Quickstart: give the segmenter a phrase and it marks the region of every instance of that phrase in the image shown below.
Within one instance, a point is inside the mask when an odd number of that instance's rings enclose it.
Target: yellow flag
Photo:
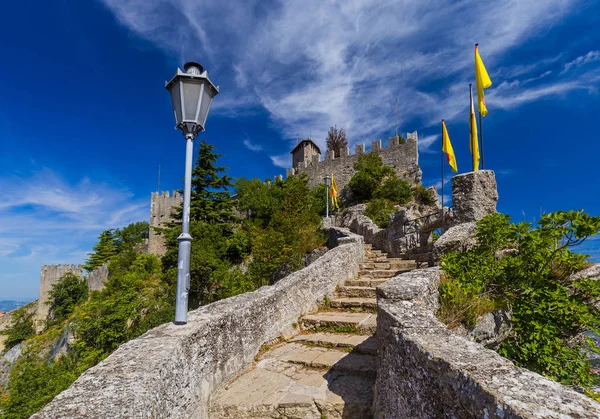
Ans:
[[[338,208],[339,210],[338,199],[338,190],[334,177],[333,173],[331,176],[331,192],[332,206],[332,210],[336,208]]]
[[[488,113],[484,97],[484,89],[489,88],[492,84],[491,80],[484,65],[478,50],[478,43],[475,46],[475,71],[476,85],[478,101],[478,106],[479,112],[482,116],[486,116]]]
[[[446,125],[444,120],[442,120],[442,150],[447,156],[447,160],[452,169],[453,172],[458,172],[456,159],[452,145],[449,136]]]
[[[474,104],[472,95],[471,93],[470,116],[470,149],[472,156],[473,171],[479,171],[479,161],[480,159],[478,143],[477,125],[476,121]]]

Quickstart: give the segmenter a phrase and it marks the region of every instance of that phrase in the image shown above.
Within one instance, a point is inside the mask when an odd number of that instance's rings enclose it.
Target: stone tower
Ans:
[[[66,273],[71,273],[80,278],[83,276],[83,265],[67,264],[63,264],[61,265],[46,265],[41,267],[40,284],[40,295],[38,301],[37,311],[35,317],[35,327],[38,334],[45,326],[45,321],[46,321],[50,311],[50,307],[47,303],[49,299],[49,293],[53,285],[57,283]]]
[[[165,223],[173,221],[173,213],[183,204],[183,196],[175,190],[171,197],[169,191],[166,191],[161,194],[158,192],[153,192],[151,196],[150,221],[150,228],[148,244],[148,253],[163,256],[166,252],[166,248],[163,236],[154,229],[160,227],[164,227]]]
[[[313,141],[309,139],[305,139],[300,142],[291,152],[292,156],[292,167],[295,168],[301,166],[305,167],[314,161],[320,161],[321,152],[319,148]]]

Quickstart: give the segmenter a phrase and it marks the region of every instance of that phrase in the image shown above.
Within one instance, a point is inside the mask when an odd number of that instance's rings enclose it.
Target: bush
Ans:
[[[86,281],[71,273],[66,273],[55,285],[54,283],[49,293],[49,300],[47,303],[50,307],[53,318],[55,322],[64,320],[74,311],[75,307],[87,299],[88,295],[88,286]]]
[[[365,202],[372,198],[375,191],[379,186],[384,178],[390,176],[394,176],[394,172],[392,168],[388,166],[384,166],[382,158],[378,155],[374,153],[369,153],[360,156],[356,163],[354,164],[354,168],[357,172],[351,179],[349,183],[349,187],[352,192],[354,199],[358,202]]]
[[[416,201],[424,205],[433,205],[435,201],[434,200],[432,194],[430,190],[421,185],[418,185],[413,188],[413,194],[415,201]]]
[[[11,322],[11,326],[0,333],[1,334],[7,336],[7,338],[4,345],[7,350],[15,346],[25,340],[35,335],[35,330],[33,326],[33,315],[27,312],[26,307],[20,307],[12,312]]]
[[[376,198],[381,198],[386,199],[400,205],[405,204],[410,201],[412,196],[410,184],[404,180],[394,177],[387,177],[376,190],[372,195]]]
[[[477,223],[477,245],[468,251],[450,253],[442,257],[442,267],[447,279],[440,286],[440,317],[452,324],[460,322],[470,325],[485,311],[500,306],[511,306],[513,330],[498,349],[499,353],[514,361],[516,365],[530,369],[562,383],[589,386],[595,382],[584,349],[597,350],[589,338],[584,338],[584,332],[591,330],[597,332],[600,324],[600,310],[594,305],[600,298],[600,280],[572,279],[571,274],[584,268],[586,256],[570,252],[569,247],[578,245],[588,237],[600,233],[600,217],[592,217],[580,211],[545,214],[534,229],[529,223],[511,224],[508,215],[492,214]],[[500,256],[499,250],[513,249]]]
[[[372,220],[379,228],[384,228],[388,227],[390,215],[397,211],[393,203],[385,199],[379,198],[375,199],[368,203],[364,214]]]

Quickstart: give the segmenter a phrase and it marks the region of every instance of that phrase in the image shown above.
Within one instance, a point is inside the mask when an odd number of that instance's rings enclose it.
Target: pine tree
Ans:
[[[117,253],[117,244],[116,246],[117,232],[113,229],[102,231],[99,237],[99,241],[93,246],[93,251],[85,261],[84,268],[89,272],[99,267],[108,261],[113,256]]]
[[[228,188],[232,186],[231,178],[227,175],[219,176],[219,173],[225,171],[227,167],[215,165],[221,155],[214,152],[214,146],[206,143],[200,143],[198,158],[192,172],[192,186],[190,216],[191,220],[203,221],[209,223],[225,223],[234,220],[232,201]]]

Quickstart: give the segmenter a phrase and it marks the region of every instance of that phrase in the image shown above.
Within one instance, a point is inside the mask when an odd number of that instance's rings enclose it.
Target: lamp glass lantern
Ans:
[[[325,184],[328,188],[331,187],[331,177],[328,175],[326,175],[324,179],[325,183]]]
[[[209,78],[207,73],[200,64],[193,62],[189,62],[184,65],[185,72],[178,68],[176,74],[170,81],[166,82],[166,87],[170,94],[176,124],[175,128],[183,131],[184,135],[192,135],[195,137],[200,131],[204,131],[206,121],[213,99],[219,92],[219,88],[213,84]]]

